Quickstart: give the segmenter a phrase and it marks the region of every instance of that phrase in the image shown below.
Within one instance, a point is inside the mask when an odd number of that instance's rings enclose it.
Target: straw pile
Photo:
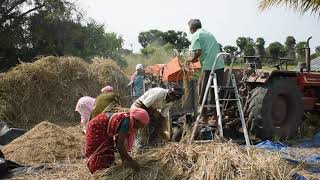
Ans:
[[[73,135],[77,133],[71,133],[54,124],[44,121],[33,128],[22,136],[16,139],[7,145],[3,148],[3,152],[8,159],[13,160],[19,163],[25,164],[50,163],[63,160],[70,159],[78,158],[82,156],[82,151],[84,143],[83,135]]]
[[[77,114],[74,110],[77,102],[80,97],[85,96],[95,97],[100,94],[100,89],[106,85],[112,85],[115,91],[123,97],[129,95],[129,89],[125,87],[128,81],[127,78],[114,61],[107,59],[94,58],[91,65],[79,58],[71,57],[53,57],[51,56],[40,59],[33,63],[23,63],[6,73],[0,77],[0,120],[11,123],[15,126],[25,128],[32,127],[45,119],[52,122],[55,120],[58,122],[73,121],[79,121]]]
[[[135,172],[129,168],[125,168],[117,161],[118,165],[102,171],[98,171],[95,175],[91,175],[88,170],[83,159],[52,163],[47,165],[50,169],[46,169],[30,174],[26,174],[16,177],[16,179],[81,179],[114,179],[112,180],[133,179],[141,180],[148,179],[237,179],[247,180],[256,179],[292,179],[292,175],[298,171],[298,167],[291,166],[278,154],[255,149],[246,150],[237,145],[230,142],[226,143],[219,143],[215,142],[213,143],[188,145],[184,144],[169,144],[161,148],[145,150],[144,152],[140,152],[135,158],[141,166],[140,172]]]
[[[67,132],[78,139],[80,143],[84,145],[85,143],[85,135],[83,131],[81,126],[79,125],[77,126],[71,126],[63,128],[63,130]]]
[[[160,179],[249,179],[291,179],[291,177],[296,171],[296,169],[283,160],[279,154],[261,151],[256,149],[246,150],[241,148],[237,145],[229,142],[230,143],[214,143],[198,145],[170,144],[162,148],[151,150],[136,158],[142,166],[142,170],[136,173],[130,169],[120,166],[116,166],[105,171],[101,177],[105,179]]]

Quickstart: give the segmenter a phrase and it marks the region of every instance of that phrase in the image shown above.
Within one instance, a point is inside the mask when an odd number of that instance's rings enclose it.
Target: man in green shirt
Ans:
[[[194,54],[192,59],[189,60],[189,62],[196,63],[199,59],[202,67],[202,72],[201,76],[199,80],[199,103],[201,104],[204,94],[205,90],[210,74],[213,65],[215,60],[216,60],[217,54],[221,52],[219,44],[215,38],[212,34],[203,29],[201,23],[199,19],[191,19],[188,23],[192,37],[191,41],[190,50]],[[217,76],[217,80],[218,86],[221,86],[223,82],[224,70],[224,61],[222,57],[217,60],[214,70]],[[211,124],[215,121],[208,121],[208,109],[204,107],[203,112],[200,116],[201,116],[200,123],[207,124]],[[214,104],[215,100],[214,99],[214,94],[213,89],[211,89],[207,104]],[[216,115],[216,113],[213,114]]]

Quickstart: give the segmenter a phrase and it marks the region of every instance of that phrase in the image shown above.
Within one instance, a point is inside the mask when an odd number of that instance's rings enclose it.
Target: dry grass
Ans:
[[[295,168],[282,159],[280,155],[275,153],[270,153],[254,149],[247,150],[242,148],[235,144],[228,142],[230,143],[214,143],[198,145],[170,144],[162,148],[151,150],[141,155],[136,158],[142,166],[141,172],[135,173],[130,169],[117,166],[106,170],[102,176],[105,179],[157,179],[249,179],[291,179],[291,176],[296,172]]]
[[[294,147],[291,147],[287,148],[287,153],[294,159],[298,160],[305,159],[313,155],[317,155],[320,156],[320,148],[312,147],[314,148],[304,148]]]
[[[75,129],[69,128],[66,130],[56,125],[44,121],[33,128],[22,136],[16,139],[9,144],[5,146],[2,150],[6,158],[16,161],[16,162],[29,165],[34,164],[45,163],[49,163],[66,160],[67,159],[74,159],[82,157],[83,153],[84,135]]]
[[[37,165],[45,165],[45,169],[29,174],[24,174],[16,177],[13,179],[111,179],[115,180],[119,179],[135,179],[139,180],[150,179],[246,179],[291,179],[292,175],[299,170],[299,168],[288,164],[288,162],[281,158],[280,154],[268,152],[257,149],[246,149],[238,145],[231,142],[216,142],[189,145],[178,143],[169,144],[155,149],[149,149],[136,153],[134,158],[138,161],[142,168],[140,172],[135,172],[128,168],[122,166],[117,155],[117,166],[99,172],[92,176],[87,169],[85,160],[80,156],[84,141],[84,137],[79,127],[70,127],[62,129],[58,126],[45,122],[38,125],[23,136],[15,140],[4,148],[5,155],[10,159],[19,162]]]
[[[74,111],[77,100],[83,96],[89,96],[96,97],[100,92],[101,88],[108,84],[113,86],[116,92],[123,97],[129,95],[129,90],[125,87],[128,81],[127,78],[114,61],[107,59],[101,59],[97,58],[93,59],[93,63],[89,64],[79,58],[71,57],[54,57],[50,56],[39,60],[33,63],[24,63],[19,65],[10,71],[0,77],[0,119],[6,122],[11,123],[15,126],[25,128],[33,127],[44,119],[51,121],[63,122],[67,119],[70,121],[78,121],[76,112]],[[125,99],[122,99],[125,106]]]

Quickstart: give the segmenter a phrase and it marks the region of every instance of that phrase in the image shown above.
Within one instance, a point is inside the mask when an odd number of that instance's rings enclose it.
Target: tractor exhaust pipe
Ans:
[[[309,42],[312,37],[309,37],[307,41],[306,45],[304,49],[305,51],[305,60],[307,72],[310,72],[311,70],[311,60],[310,49]]]

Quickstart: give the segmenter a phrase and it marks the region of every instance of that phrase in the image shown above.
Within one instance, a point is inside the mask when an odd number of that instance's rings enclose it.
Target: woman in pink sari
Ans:
[[[77,111],[81,116],[81,126],[84,133],[86,133],[86,131],[87,123],[88,123],[90,119],[90,115],[94,107],[95,103],[95,98],[89,97],[90,96],[85,96],[83,97],[82,97],[78,100],[75,111]]]
[[[79,113],[81,117],[80,123],[84,133],[86,133],[86,131],[87,123],[88,123],[90,119],[90,115],[95,105],[95,100],[97,99],[87,96],[83,96],[85,97],[82,97],[78,100],[75,111]],[[101,93],[105,94],[113,91],[113,89],[111,86],[107,86],[101,89]]]

